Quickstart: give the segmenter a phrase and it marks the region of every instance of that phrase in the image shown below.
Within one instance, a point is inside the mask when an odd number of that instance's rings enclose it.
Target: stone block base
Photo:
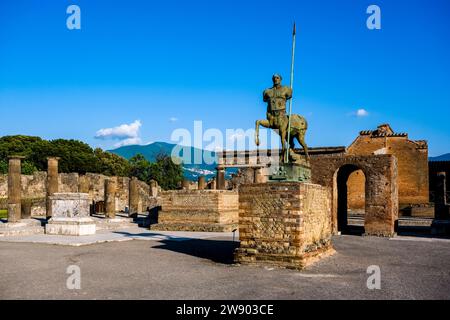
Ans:
[[[120,217],[112,218],[100,218],[96,217],[92,219],[94,219],[96,226],[96,230],[115,230],[129,228],[138,227],[137,223],[134,223],[132,218],[124,218]]]
[[[242,249],[240,248],[235,251],[235,262],[246,265],[265,266],[270,266],[301,270],[310,265],[322,259],[333,255],[335,252],[330,243],[316,250],[296,256],[291,254],[261,253],[256,249]]]
[[[230,232],[238,226],[238,194],[236,191],[216,190],[178,190],[176,191],[165,191],[161,193],[161,209],[158,214],[158,223],[150,226],[150,230],[169,231],[194,231],[217,232]]]
[[[235,252],[235,262],[245,264],[268,265],[297,269],[301,269],[323,258],[331,255],[335,252],[331,244],[332,229],[331,224],[331,195],[329,189],[318,185],[300,182],[284,182],[276,183],[272,182],[264,184],[253,184],[241,185],[239,191],[239,229],[240,247]]]
[[[434,216],[434,206],[430,205],[425,205],[421,206],[409,206],[399,210],[399,212],[402,216],[424,218],[433,218]]]
[[[75,236],[88,235],[92,235],[96,233],[96,226],[95,221],[91,218],[51,218],[45,227],[45,233],[52,235],[68,235]]]
[[[40,221],[36,219],[23,219],[18,222],[13,223],[9,222],[0,222],[0,237],[10,236],[27,235],[42,234],[44,233],[44,229],[41,225]]]
[[[238,224],[215,224],[193,223],[159,223],[150,226],[150,230],[165,231],[182,231],[203,232],[231,232],[238,228]]]

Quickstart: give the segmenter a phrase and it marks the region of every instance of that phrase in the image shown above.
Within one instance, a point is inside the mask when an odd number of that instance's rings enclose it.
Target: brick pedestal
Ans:
[[[158,224],[151,225],[151,230],[170,231],[193,231],[216,232],[230,232],[238,227],[238,195],[236,191],[214,190],[180,190],[176,191],[165,191],[161,193],[161,210],[158,215]]]
[[[331,221],[331,197],[329,189],[318,185],[299,182],[288,182],[278,183],[251,184],[241,185],[239,191],[239,228],[240,246],[235,253],[235,262],[243,264],[256,264],[271,265],[296,269],[300,269],[320,259],[334,253],[331,243],[332,226]]]

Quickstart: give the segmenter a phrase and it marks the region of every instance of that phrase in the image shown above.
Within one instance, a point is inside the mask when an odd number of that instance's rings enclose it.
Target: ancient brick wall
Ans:
[[[41,215],[45,214],[45,206],[47,172],[37,172],[32,175],[22,175],[21,179],[22,187],[22,198],[32,200],[32,216]],[[95,202],[104,201],[104,197],[105,179],[111,178],[104,175],[89,173],[85,175],[87,182],[86,182],[90,200]],[[112,177],[117,181],[116,206],[116,211],[124,211],[129,205],[129,183],[130,179],[127,177]],[[59,182],[59,192],[65,193],[69,192],[79,192],[81,180],[78,173],[60,173],[58,178]],[[153,207],[155,204],[155,199],[151,196],[150,187],[144,182],[140,181],[139,184],[140,205],[143,213],[147,207]],[[8,181],[7,175],[0,175],[0,208],[7,208]]]
[[[352,155],[328,155],[323,156],[318,156],[311,162],[312,176],[312,182],[318,184],[332,188],[332,217],[333,231],[338,232],[338,178],[339,170],[350,165],[355,168],[353,171],[362,170],[366,178],[365,203],[365,232],[368,234],[384,236],[390,236],[395,234],[395,226],[398,219],[398,206],[397,161],[394,155],[350,156]]]
[[[347,182],[348,196],[348,209],[355,213],[360,214],[364,214],[365,206],[365,176],[362,170],[358,170],[351,173],[349,177]]]
[[[347,154],[351,155],[391,154],[396,156],[398,165],[398,172],[399,204],[400,208],[412,205],[428,203],[429,199],[428,157],[428,150],[425,142],[409,140],[407,134],[375,135],[371,131],[363,133],[347,148]],[[352,208],[361,208],[361,202],[357,195],[362,195],[364,185],[360,182],[363,180],[353,175],[349,181],[349,206]]]
[[[159,230],[175,230],[198,231],[230,231],[237,226],[238,220],[238,194],[236,191],[216,190],[178,190],[176,191],[163,191],[161,194],[161,210],[158,215],[158,224],[152,227],[152,229]]]
[[[239,191],[239,227],[240,247],[235,253],[236,262],[248,264],[268,264],[285,267],[302,269],[307,265],[315,261],[321,254],[330,253],[332,228],[331,221],[331,198],[330,189],[319,185],[294,182],[286,182],[282,183],[270,183],[241,185]]]

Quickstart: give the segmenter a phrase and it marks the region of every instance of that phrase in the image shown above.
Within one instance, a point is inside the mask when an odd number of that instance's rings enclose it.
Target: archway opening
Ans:
[[[355,165],[348,164],[343,166],[338,170],[337,179],[337,230],[343,234],[364,234],[365,203],[365,182],[366,178],[363,171]]]

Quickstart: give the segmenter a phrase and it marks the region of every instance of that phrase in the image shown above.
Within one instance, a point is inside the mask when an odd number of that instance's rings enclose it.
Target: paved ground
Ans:
[[[182,232],[160,231],[152,231],[142,228],[134,227],[132,228],[113,230],[103,230],[97,231],[95,235],[87,235],[78,237],[74,236],[53,235],[41,234],[18,236],[8,236],[0,237],[0,242],[11,242],[60,245],[73,246],[78,246],[89,245],[108,242],[118,242],[136,240],[146,240],[150,241],[157,240],[161,240],[184,241],[194,239],[204,239],[218,237],[222,237],[229,234],[214,232]],[[230,237],[233,237],[230,232]]]
[[[177,241],[166,236],[147,241],[137,240],[96,244],[77,247],[42,244],[0,242],[0,299],[450,299],[450,241],[424,238],[410,238],[400,237],[395,240],[354,236],[340,236],[333,238],[337,254],[318,263],[301,272],[291,270],[231,265],[232,253],[237,243],[231,241],[230,235],[187,240],[185,235],[181,235]],[[69,265],[78,265],[81,270],[81,290],[67,290],[66,283],[68,275],[66,271]],[[369,265],[378,265],[381,269],[381,290],[368,290],[366,284],[368,275],[366,271]]]

